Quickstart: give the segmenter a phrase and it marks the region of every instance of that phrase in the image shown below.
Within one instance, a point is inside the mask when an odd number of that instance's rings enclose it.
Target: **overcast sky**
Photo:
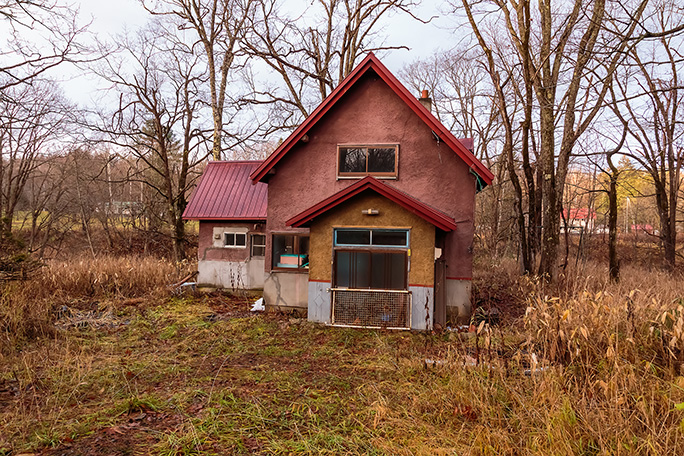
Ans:
[[[446,29],[450,21],[447,17],[439,17],[426,24],[421,24],[405,14],[396,14],[386,24],[386,44],[394,46],[404,45],[409,47],[410,51],[402,50],[391,51],[380,57],[390,70],[397,74],[405,64],[421,57],[427,57],[435,51],[449,49],[457,43],[458,38]],[[139,0],[118,0],[114,1],[92,0],[77,0],[76,4],[80,9],[81,21],[92,21],[89,31],[103,38],[139,28],[147,22],[149,15],[140,5]],[[61,77],[66,94],[74,101],[83,105],[89,104],[98,96],[98,84],[94,79],[84,76],[79,72],[66,71]],[[423,0],[417,13],[422,19],[440,15],[439,10],[442,0]],[[303,5],[312,2],[303,0],[294,0]]]

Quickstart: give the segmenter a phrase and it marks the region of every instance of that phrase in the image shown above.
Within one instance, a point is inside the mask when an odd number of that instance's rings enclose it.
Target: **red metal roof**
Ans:
[[[370,69],[374,70],[388,85],[433,131],[439,138],[443,142],[465,161],[477,175],[488,184],[492,183],[494,176],[455,136],[420,103],[379,60],[375,55],[371,52],[330,94],[278,148],[250,175],[254,182],[262,180],[266,175],[277,163],[307,132],[360,78],[364,73]]]
[[[193,193],[183,215],[183,219],[212,220],[265,220],[267,215],[267,184],[263,183],[253,184],[249,176],[260,165],[260,161],[209,161],[196,189]]]
[[[563,209],[563,214],[566,219],[576,220],[580,220],[595,219],[596,217],[596,212],[592,210],[591,212],[587,207],[583,208],[571,208],[568,214],[568,209]]]
[[[449,216],[382,182],[372,177],[368,176],[311,207],[287,221],[285,225],[296,227],[306,226],[313,219],[366,190],[372,190],[398,204],[407,210],[417,215],[437,227],[445,231],[451,231],[457,228],[456,222]]]

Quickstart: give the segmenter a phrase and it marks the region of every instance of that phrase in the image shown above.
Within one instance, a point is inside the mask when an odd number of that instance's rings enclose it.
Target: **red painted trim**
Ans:
[[[328,280],[321,280],[313,279],[309,278],[309,282],[323,283],[327,283],[329,284],[332,283]]]
[[[454,219],[439,211],[386,184],[372,177],[368,176],[351,185],[286,221],[286,225],[296,227],[303,227],[315,218],[364,191],[370,189],[394,202],[437,227],[445,231],[452,231],[458,228]]]
[[[188,220],[211,221],[231,221],[229,222],[240,221],[248,222],[252,221],[258,223],[262,223],[266,221],[266,217],[262,218],[233,218],[219,217],[215,218],[207,217],[183,217],[184,220]]]
[[[472,281],[472,277],[446,277],[447,280],[463,280]]]
[[[414,284],[409,284],[409,287],[417,287],[430,288],[434,288],[434,285],[430,285]]]
[[[254,184],[262,179],[304,135],[359,79],[366,71],[373,69],[383,80],[437,135],[444,142],[458,155],[488,184],[492,183],[494,176],[455,136],[420,103],[380,61],[371,51],[364,59],[300,125],[250,176]]]

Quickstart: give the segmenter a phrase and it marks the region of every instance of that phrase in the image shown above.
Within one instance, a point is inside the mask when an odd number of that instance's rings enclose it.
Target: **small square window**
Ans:
[[[228,232],[224,232],[224,247],[235,248],[246,248],[246,233]]]

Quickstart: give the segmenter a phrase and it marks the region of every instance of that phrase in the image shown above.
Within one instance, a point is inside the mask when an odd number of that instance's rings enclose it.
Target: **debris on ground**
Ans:
[[[182,294],[185,292],[189,291],[193,293],[197,290],[197,282],[192,281],[193,278],[198,275],[198,271],[194,271],[186,276],[184,278],[177,282],[168,286],[172,290],[173,294],[178,295]]]
[[[264,311],[265,309],[264,305],[263,298],[259,298],[254,304],[250,310],[251,312]]]
[[[117,317],[109,306],[100,309],[96,304],[93,310],[80,310],[71,308],[66,305],[62,305],[56,312],[57,319],[54,326],[60,329],[71,329],[76,328],[83,329],[87,328],[98,329],[102,329],[113,328],[128,324],[129,320],[123,320]]]

